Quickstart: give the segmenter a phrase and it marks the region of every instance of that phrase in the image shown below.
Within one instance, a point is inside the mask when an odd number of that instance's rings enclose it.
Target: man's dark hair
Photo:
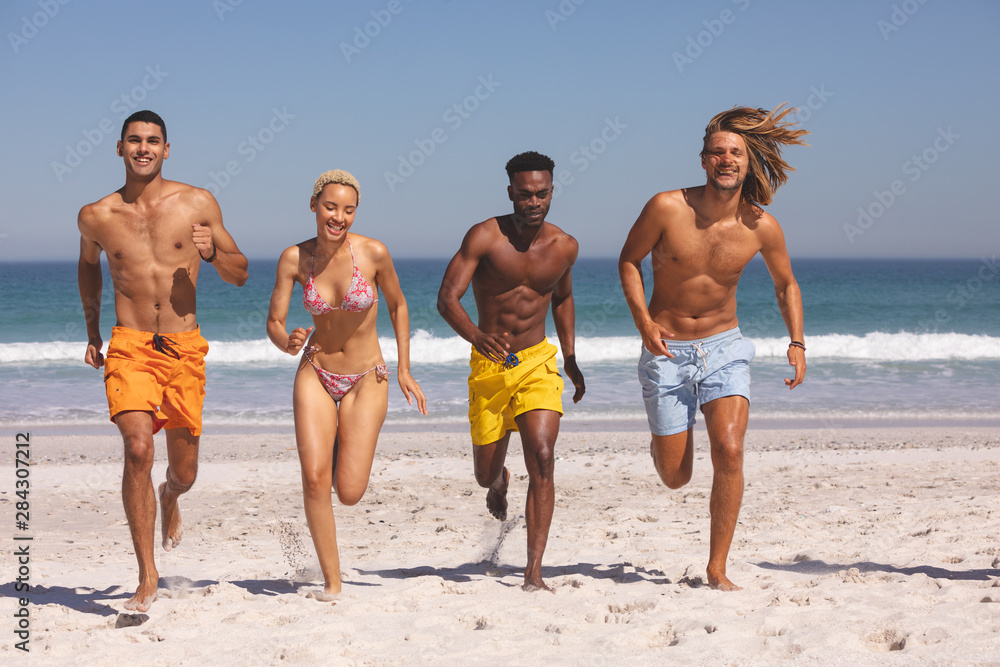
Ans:
[[[506,165],[506,170],[508,178],[512,178],[513,174],[520,172],[535,171],[548,171],[552,176],[555,164],[552,159],[547,156],[534,151],[528,151],[519,154],[510,159]]]
[[[129,124],[136,122],[145,122],[155,124],[159,126],[162,132],[164,144],[167,142],[167,133],[164,121],[158,114],[150,110],[140,110],[127,117],[123,124],[121,132],[121,140],[124,141],[126,130]]]

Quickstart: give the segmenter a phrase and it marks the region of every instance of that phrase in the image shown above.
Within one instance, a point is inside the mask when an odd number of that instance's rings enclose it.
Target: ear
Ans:
[[[318,201],[318,197],[315,195],[313,195],[310,200],[310,209],[312,212],[316,212],[317,210]]]
[[[508,184],[507,190],[508,196],[510,201],[513,202],[515,201],[514,191],[512,186]]]
[[[116,150],[117,154],[119,157],[123,157],[123,142],[120,140],[117,141]]]
[[[170,144],[165,142],[164,146],[163,159],[167,159],[169,156],[169,152]]]

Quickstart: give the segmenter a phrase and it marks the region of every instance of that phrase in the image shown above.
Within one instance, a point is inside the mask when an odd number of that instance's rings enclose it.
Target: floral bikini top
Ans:
[[[330,306],[319,293],[315,286],[313,273],[315,257],[315,248],[312,255],[309,279],[303,290],[303,305],[306,311],[313,315],[322,315],[338,310],[350,312],[363,312],[369,309],[378,302],[377,292],[367,281],[357,266],[349,236],[347,240],[352,257],[353,271],[352,279],[348,290],[340,306]]]

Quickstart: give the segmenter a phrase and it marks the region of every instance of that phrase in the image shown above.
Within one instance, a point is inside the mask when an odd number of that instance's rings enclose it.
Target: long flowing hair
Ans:
[[[787,115],[798,111],[793,107],[785,108],[783,104],[772,111],[747,107],[739,107],[717,114],[706,127],[701,156],[706,157],[710,137],[717,132],[732,132],[742,136],[748,148],[749,171],[742,188],[741,197],[747,202],[757,205],[767,205],[771,203],[775,191],[788,180],[787,172],[795,170],[781,156],[782,147],[789,145],[809,145],[799,138],[810,133],[802,129],[792,129],[796,122],[783,120]]]

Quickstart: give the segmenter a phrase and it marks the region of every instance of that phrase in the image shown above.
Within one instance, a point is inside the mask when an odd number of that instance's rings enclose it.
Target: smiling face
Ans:
[[[744,181],[749,172],[749,159],[745,141],[739,134],[728,132],[715,132],[709,139],[705,150],[702,156],[702,165],[706,172],[709,186],[722,191],[739,191],[742,187]]]
[[[553,189],[552,184],[552,174],[547,171],[527,171],[514,173],[510,178],[510,184],[508,188],[508,195],[513,204],[515,217],[521,222],[532,226],[541,225],[547,215],[551,205]]]
[[[159,175],[163,161],[169,157],[169,143],[164,142],[162,129],[154,123],[137,121],[129,124],[125,130],[123,139],[117,142],[117,154],[123,158],[127,174],[143,180],[149,180]]]
[[[343,239],[353,223],[358,200],[358,193],[350,186],[334,183],[330,183],[325,186],[318,196],[313,196],[310,201],[310,209],[316,213],[317,233],[317,238],[325,238],[332,241]]]

